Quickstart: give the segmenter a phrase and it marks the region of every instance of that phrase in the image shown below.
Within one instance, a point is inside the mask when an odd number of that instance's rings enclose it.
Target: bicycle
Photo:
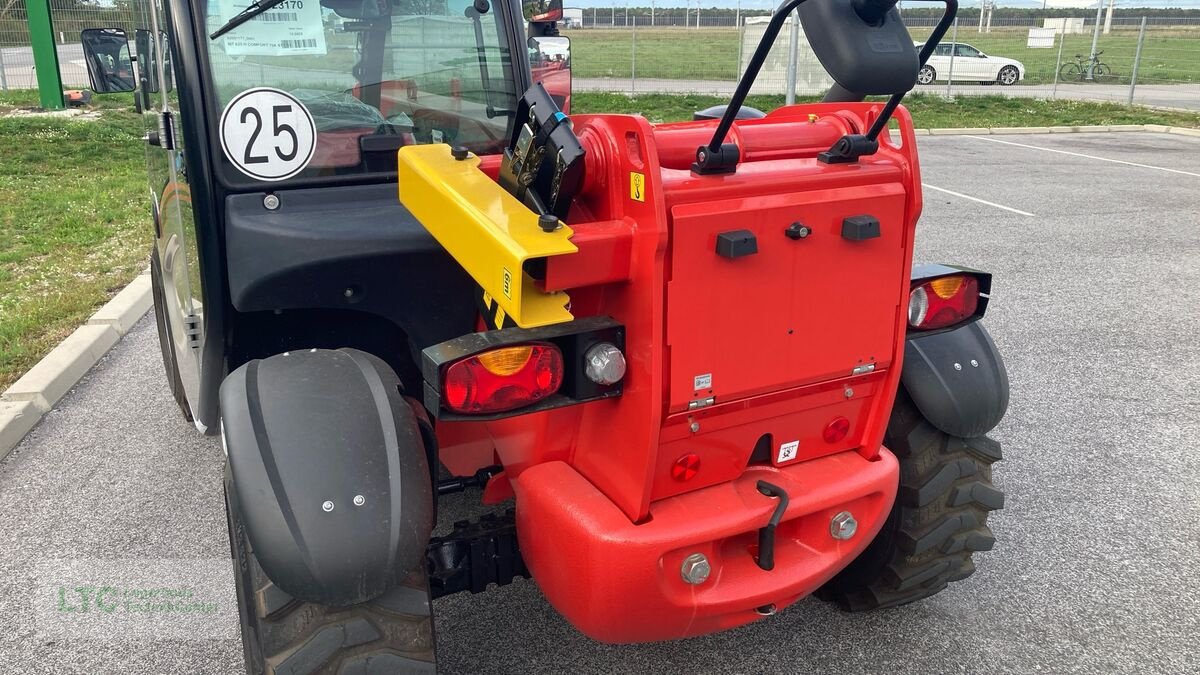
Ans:
[[[1113,76],[1110,66],[1099,61],[1099,56],[1103,53],[1102,49],[1085,60],[1082,55],[1076,53],[1074,62],[1068,62],[1061,67],[1059,74],[1061,80],[1068,81],[1074,80],[1081,82],[1090,79],[1096,82],[1106,81]]]

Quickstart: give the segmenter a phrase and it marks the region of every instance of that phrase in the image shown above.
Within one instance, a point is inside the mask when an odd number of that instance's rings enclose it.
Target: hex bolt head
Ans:
[[[322,510],[326,512],[330,512],[334,510],[335,507],[333,501],[325,500],[322,505]]]
[[[700,431],[700,426],[699,422],[692,421],[689,427],[692,433],[696,433]]]
[[[279,197],[273,194],[267,194],[263,199],[263,207],[269,210],[277,210],[280,205],[280,201]]]
[[[961,363],[954,363],[953,365],[955,370],[957,371],[961,371],[962,367]]]
[[[365,499],[363,495],[356,495],[353,499],[353,504],[356,506],[363,506],[365,502]]]
[[[837,514],[831,519],[830,528],[830,533],[833,538],[839,540],[847,540],[853,537],[857,530],[857,521],[849,511],[842,511]]]
[[[852,398],[854,395],[854,391],[851,387],[846,387],[844,391],[844,394],[845,398]]]
[[[686,557],[683,562],[681,568],[681,576],[684,582],[693,585],[698,585],[704,583],[709,577],[711,573],[711,568],[709,562],[704,554],[700,553],[695,553]]]
[[[972,367],[978,367],[979,365],[978,361],[975,359],[971,359],[970,363]]]

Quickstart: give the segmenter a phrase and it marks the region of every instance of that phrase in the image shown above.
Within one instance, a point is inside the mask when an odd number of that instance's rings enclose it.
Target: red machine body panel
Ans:
[[[737,143],[742,159],[735,173],[699,176],[687,169],[697,147],[710,139],[715,121],[654,126],[635,116],[576,116],[572,123],[587,153],[586,181],[569,217],[580,253],[547,258],[544,287],[569,292],[573,316],[609,315],[625,326],[627,371],[619,397],[490,422],[442,422],[438,427],[443,461],[459,475],[499,460],[515,492],[522,553],[539,586],[560,612],[588,635],[614,643],[675,638],[731,627],[758,618],[755,607],[783,606],[813,591],[853,559],[880,528],[896,495],[897,463],[881,444],[899,380],[914,226],[922,207],[912,122],[902,107],[876,153],[853,164],[825,165],[815,158],[844,134],[863,132],[879,114],[882,103],[797,105],[733,125],[727,142]],[[758,568],[750,545],[776,504],[753,487],[758,479],[784,486],[792,500],[779,530],[778,565],[769,573]],[[757,253],[731,259],[716,253],[716,237],[733,230],[750,230],[757,240]],[[680,581],[679,564],[690,552],[703,552],[714,564],[713,578],[698,588]],[[829,518],[851,508],[859,522],[858,535],[843,543],[829,537]],[[843,238],[842,220],[862,214],[879,220],[879,237]],[[809,237],[793,240],[784,232],[795,221],[811,229]]]
[[[673,411],[686,410],[689,402],[713,396],[722,401],[849,375],[855,367],[871,364],[884,368],[890,361],[902,288],[896,283],[902,263],[902,241],[905,192],[899,169],[876,170],[880,184],[684,204],[672,207],[672,278],[668,285],[667,343],[671,347],[669,408]],[[734,225],[755,235],[758,253],[733,259],[716,254],[717,235],[731,230]],[[850,241],[840,236],[843,216],[863,213],[879,219],[881,236],[863,241]],[[791,223],[800,223],[812,233],[801,239],[791,239],[784,234]],[[745,172],[771,171],[775,161],[751,164]]]

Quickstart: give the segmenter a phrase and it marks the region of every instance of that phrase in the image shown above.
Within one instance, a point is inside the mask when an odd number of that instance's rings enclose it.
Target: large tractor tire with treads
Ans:
[[[433,625],[427,574],[424,568],[400,576],[386,593],[368,602],[347,607],[328,607],[295,599],[274,585],[260,567],[250,547],[232,499],[232,490],[226,489],[226,503],[242,637],[247,673],[254,675],[355,675],[409,673],[431,674],[436,673]]]
[[[967,439],[944,434],[926,420],[903,389],[898,394],[884,443],[897,456],[900,464],[900,481],[895,505],[879,534],[859,557],[817,592],[817,596],[852,612],[899,606],[934,595],[952,582],[966,578],[975,571],[972,554],[991,549],[995,540],[987,524],[988,513],[1003,506],[1005,496],[991,483],[991,464],[1001,458],[999,443],[985,436]]]

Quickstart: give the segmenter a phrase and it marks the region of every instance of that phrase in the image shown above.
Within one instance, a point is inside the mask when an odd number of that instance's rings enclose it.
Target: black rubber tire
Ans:
[[[161,355],[171,393],[184,417],[189,423],[194,420],[186,395],[178,368],[166,312],[162,272],[157,247],[152,247],[151,260],[152,292],[154,313],[159,340]]]
[[[355,675],[409,673],[436,674],[434,632],[427,574],[424,567],[409,574],[399,574],[394,586],[383,595],[368,602],[347,607],[331,607],[299,601],[276,587],[261,569],[245,536],[227,482],[226,504],[246,670],[250,675]]]
[[[991,550],[995,540],[986,523],[989,512],[1003,507],[1004,495],[992,484],[990,465],[1001,458],[1000,444],[985,436],[969,439],[957,438],[939,431],[924,419],[904,390],[899,391],[884,442],[900,461],[900,482],[895,505],[879,534],[859,557],[818,591],[817,596],[852,612],[899,606],[931,596],[953,583],[974,573],[973,552]]]
[[[1077,64],[1069,63],[1062,66],[1059,73],[1061,81],[1080,81],[1083,77],[1084,73]]]
[[[997,82],[1002,86],[1011,86],[1016,84],[1020,78],[1019,70],[1014,66],[1005,66],[998,73],[996,82]],[[1006,82],[1005,72],[1013,74],[1011,81]]]
[[[936,72],[931,65],[923,65],[918,73],[918,83],[925,85],[933,85],[936,81]],[[927,81],[922,81],[927,77]],[[927,76],[923,75],[928,72]]]

